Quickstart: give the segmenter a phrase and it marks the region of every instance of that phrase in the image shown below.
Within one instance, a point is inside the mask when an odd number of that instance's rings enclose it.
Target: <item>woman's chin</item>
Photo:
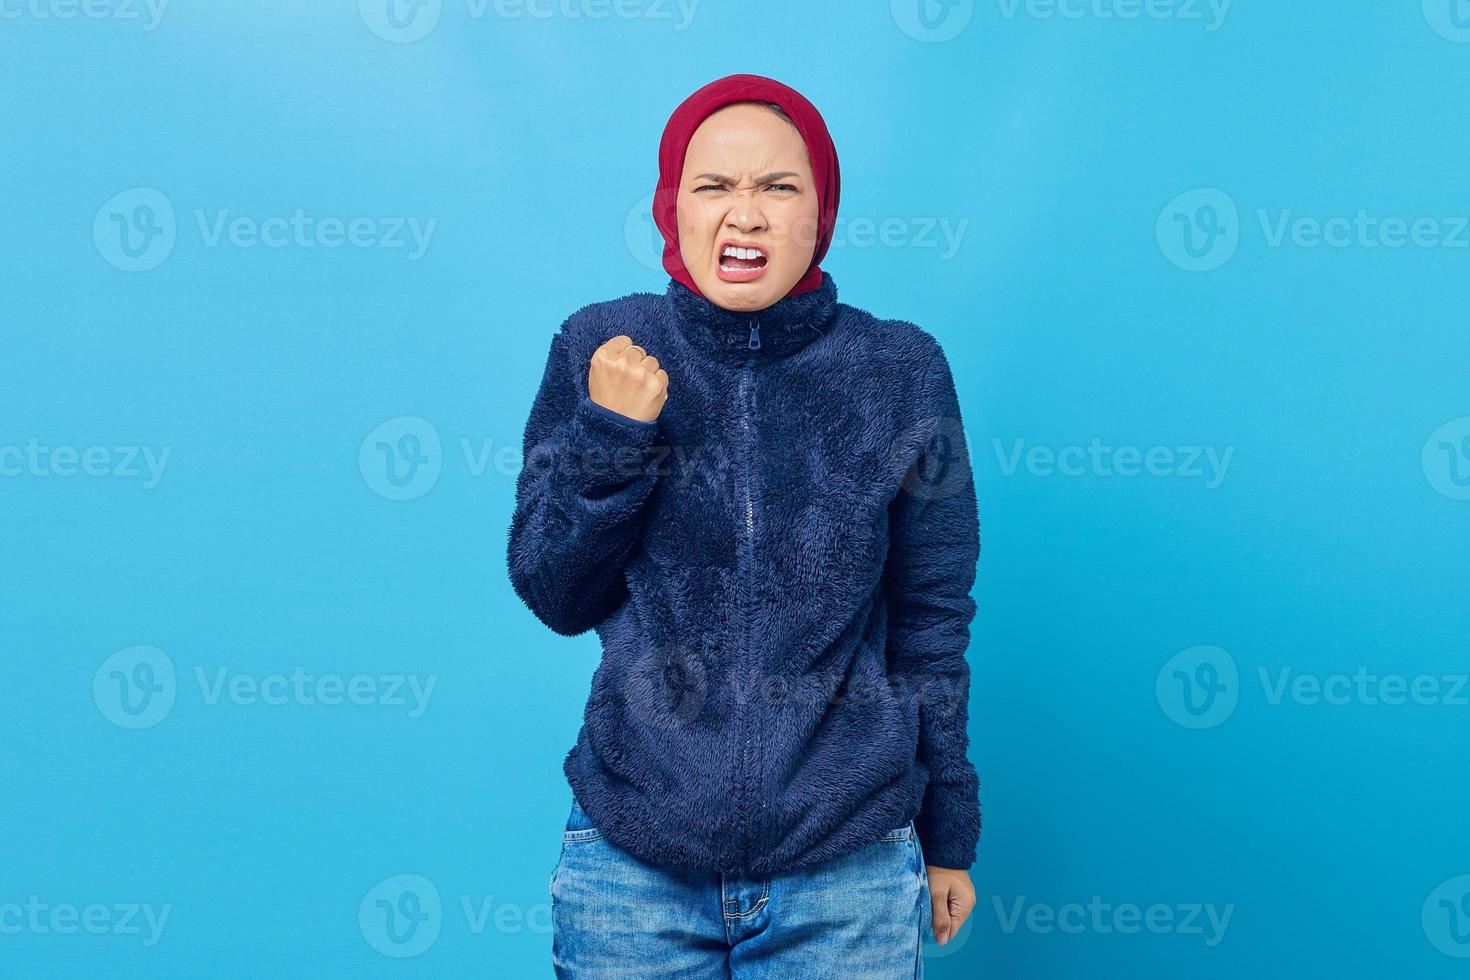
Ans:
[[[718,305],[726,309],[739,312],[747,312],[762,309],[772,304],[775,298],[771,297],[765,287],[756,288],[756,284],[740,284],[717,281],[716,287],[708,297]]]
[[[724,308],[743,312],[764,309],[779,300],[795,283],[789,283],[783,290],[778,282],[767,273],[757,278],[741,281],[732,281],[716,273],[710,282],[700,284],[702,290],[711,301]]]

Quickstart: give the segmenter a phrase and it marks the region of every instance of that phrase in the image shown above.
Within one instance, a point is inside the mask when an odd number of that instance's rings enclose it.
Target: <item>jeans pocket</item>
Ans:
[[[904,824],[887,832],[879,838],[879,842],[905,842],[909,840],[913,833],[913,822],[909,821]]]
[[[927,866],[924,859],[923,851],[919,836],[915,830],[912,837],[914,853],[917,866],[917,870],[926,888],[928,884]]]
[[[548,891],[554,898],[556,893],[556,883],[566,864],[568,845],[584,845],[601,839],[601,833],[573,796],[570,809],[564,827],[557,861],[548,882]]]
[[[879,838],[878,845],[888,847],[903,847],[905,852],[905,863],[911,872],[922,882],[927,882],[927,876],[918,839],[915,823],[912,819],[901,826],[887,832]]]
[[[574,797],[565,826],[562,839],[564,844],[594,841],[602,836],[600,831]]]

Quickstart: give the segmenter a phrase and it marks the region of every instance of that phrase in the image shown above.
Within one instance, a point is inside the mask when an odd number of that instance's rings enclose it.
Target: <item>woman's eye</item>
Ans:
[[[765,189],[782,193],[793,193],[799,191],[795,185],[787,184],[769,184],[764,186]],[[711,184],[698,186],[692,190],[696,194],[708,191],[722,191],[728,189],[727,185],[720,185]]]

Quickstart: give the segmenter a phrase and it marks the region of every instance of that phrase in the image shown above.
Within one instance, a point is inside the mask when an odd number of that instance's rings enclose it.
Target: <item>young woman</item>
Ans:
[[[555,334],[528,424],[507,556],[513,587],[542,622],[568,637],[595,628],[604,646],[576,743],[562,767],[575,795],[552,882],[555,964],[559,977],[921,977],[923,930],[947,942],[975,906],[971,867],[980,828],[977,776],[967,756],[968,644],[979,543],[976,502],[953,377],[941,346],[920,327],[838,303],[833,278],[818,267],[832,239],[840,189],[837,155],[820,113],[798,92],[767,77],[734,74],[699,89],[675,110],[662,135],[654,213],[671,279],[664,294],[640,293],[578,309]]]

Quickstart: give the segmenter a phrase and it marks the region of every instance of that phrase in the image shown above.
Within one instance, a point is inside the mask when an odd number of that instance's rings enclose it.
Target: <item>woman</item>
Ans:
[[[640,293],[578,309],[555,335],[527,427],[507,560],[515,590],[549,628],[570,637],[595,627],[604,646],[577,740],[562,767],[575,795],[552,885],[555,965],[559,976],[920,977],[922,932],[928,927],[945,943],[975,906],[970,876],[980,824],[975,770],[967,759],[968,642],[978,538],[975,496],[952,375],[940,345],[920,328],[837,303],[833,278],[818,267],[832,239],[840,189],[838,159],[821,115],[799,92],[766,77],[734,74],[699,89],[673,112],[661,140],[654,218],[665,240],[666,293]]]

